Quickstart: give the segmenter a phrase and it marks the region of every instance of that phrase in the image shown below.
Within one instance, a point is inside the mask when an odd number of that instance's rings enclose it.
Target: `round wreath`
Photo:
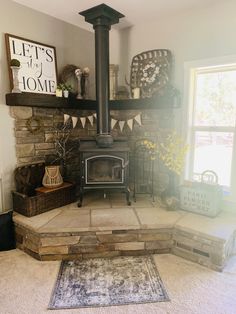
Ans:
[[[26,125],[27,128],[30,133],[35,134],[41,131],[41,130],[43,126],[43,122],[41,118],[39,117],[32,117],[27,120]]]
[[[63,68],[61,73],[60,76],[60,80],[64,83],[66,83],[68,79],[73,78],[75,78],[76,80],[75,71],[77,69],[81,67],[72,64],[68,64],[70,65],[67,65]]]
[[[72,64],[68,64],[63,68],[59,77],[59,81],[65,84],[68,84],[72,86],[72,90],[71,93],[76,94],[77,94],[78,90],[78,81],[75,74],[75,70],[76,70],[81,67]]]

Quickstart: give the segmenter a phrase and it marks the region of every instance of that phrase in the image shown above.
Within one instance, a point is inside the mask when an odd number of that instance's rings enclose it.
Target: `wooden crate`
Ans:
[[[28,196],[22,193],[14,191],[12,192],[13,202],[13,210],[25,216],[30,217],[43,213],[55,208],[63,206],[76,201],[76,187],[74,183],[64,182],[62,186],[57,188],[49,189],[44,187],[40,187],[36,189],[35,188],[36,194],[35,196]]]

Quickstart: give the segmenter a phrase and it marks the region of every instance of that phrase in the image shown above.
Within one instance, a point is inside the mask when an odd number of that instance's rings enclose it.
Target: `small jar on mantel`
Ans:
[[[63,96],[63,92],[62,89],[57,88],[56,91],[56,97],[62,97]]]

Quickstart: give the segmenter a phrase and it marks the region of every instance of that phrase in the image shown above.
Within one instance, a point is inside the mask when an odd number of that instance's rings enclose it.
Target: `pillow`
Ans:
[[[0,251],[15,249],[15,240],[14,225],[12,219],[12,211],[9,211],[9,212],[1,214],[0,215]]]

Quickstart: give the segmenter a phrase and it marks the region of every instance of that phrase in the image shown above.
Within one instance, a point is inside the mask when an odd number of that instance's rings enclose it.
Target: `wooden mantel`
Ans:
[[[23,93],[10,93],[6,95],[6,104],[9,106],[20,106],[33,107],[67,109],[90,110],[97,110],[97,105],[98,105],[96,100],[88,100],[78,99],[74,96],[70,96],[69,98],[61,98],[54,95],[39,94]],[[153,109],[176,108],[180,107],[179,95],[170,94],[158,95],[154,97],[150,98],[130,99],[114,100],[109,100],[109,110],[136,110]]]

